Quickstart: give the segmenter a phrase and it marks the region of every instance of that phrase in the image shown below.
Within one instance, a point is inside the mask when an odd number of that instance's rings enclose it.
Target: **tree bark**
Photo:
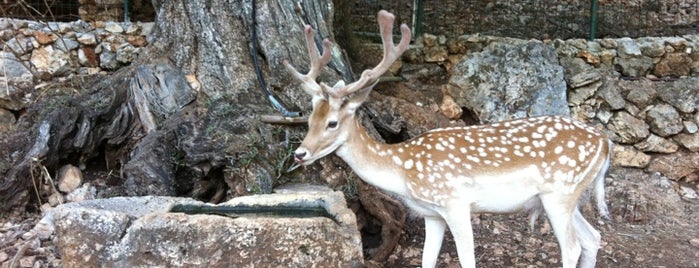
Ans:
[[[18,150],[22,156],[15,160],[0,185],[0,195],[3,211],[16,207],[23,209],[34,196],[29,194],[32,183],[29,179],[33,166],[42,165],[53,171],[65,163],[74,162],[84,165],[97,156],[105,157],[108,167],[121,167],[124,188],[112,194],[145,195],[186,195],[194,191],[202,194],[208,190],[197,181],[214,179],[256,177],[258,186],[247,186],[261,192],[269,192],[275,180],[282,176],[283,165],[274,162],[294,145],[287,140],[298,141],[303,129],[299,127],[283,127],[260,123],[258,115],[275,113],[259,86],[251,58],[250,44],[253,23],[258,31],[257,56],[262,59],[260,68],[273,94],[296,110],[309,110],[310,100],[294,84],[281,63],[288,58],[295,66],[306,66],[307,59],[303,28],[306,22],[316,29],[319,41],[326,37],[332,40],[332,4],[325,1],[304,1],[298,9],[293,1],[259,1],[256,5],[257,19],[252,23],[252,1],[229,2],[225,1],[153,1],[158,14],[148,46],[132,64],[106,77],[99,77],[89,87],[88,93],[43,113],[38,104],[36,115],[23,118],[32,128],[40,130],[26,148],[9,148],[4,151]],[[338,46],[333,45],[333,68],[326,68],[321,79],[336,80],[349,70]]]
[[[157,16],[154,30],[149,39],[149,45],[131,65],[105,77],[99,77],[89,84],[85,93],[66,102],[39,103],[19,119],[25,127],[1,138],[0,153],[13,157],[0,184],[1,211],[24,210],[44,201],[50,193],[32,189],[41,184],[53,183],[45,178],[34,176],[42,167],[53,172],[66,164],[82,165],[87,170],[103,168],[93,163],[104,162],[107,170],[120,176],[110,186],[100,190],[99,196],[142,195],[191,196],[208,202],[219,202],[240,195],[272,192],[272,187],[289,181],[328,184],[339,190],[352,170],[334,156],[325,157],[317,164],[287,173],[292,163],[291,153],[304,136],[305,127],[297,125],[273,125],[259,121],[260,115],[277,114],[260,87],[251,55],[252,27],[257,29],[256,52],[262,74],[271,92],[291,109],[306,112],[311,110],[310,99],[291,79],[282,63],[286,58],[295,66],[309,66],[302,25],[309,24],[315,29],[318,45],[325,37],[333,41],[333,8],[331,0],[287,1],[257,1],[254,22],[252,1],[155,1]],[[402,99],[374,93],[368,105],[360,110],[362,122],[377,139],[387,135],[397,139],[406,139],[445,120],[437,114]],[[369,213],[382,222],[382,243],[373,260],[383,262],[398,243],[407,212],[401,203],[365,184],[361,184],[361,202]],[[332,84],[339,79],[354,80],[342,49],[333,42],[331,64],[322,71],[319,80]],[[410,117],[400,117],[401,112],[411,113]]]

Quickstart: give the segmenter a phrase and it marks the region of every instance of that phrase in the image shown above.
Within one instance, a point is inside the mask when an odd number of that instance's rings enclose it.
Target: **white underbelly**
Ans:
[[[496,191],[482,191],[475,195],[471,202],[471,209],[473,213],[512,213],[520,211],[527,211],[535,207],[539,207],[541,203],[537,191],[522,191],[522,189],[511,190],[505,189],[500,189]]]
[[[467,185],[463,185],[462,188],[457,190],[465,202],[470,203],[472,212],[479,213],[511,213],[524,210],[528,210],[534,207],[539,207],[540,203],[539,194],[545,189],[542,189],[536,179],[538,174],[527,172],[522,172],[519,174],[511,174],[511,176],[485,177],[480,177],[475,179],[473,184]]]

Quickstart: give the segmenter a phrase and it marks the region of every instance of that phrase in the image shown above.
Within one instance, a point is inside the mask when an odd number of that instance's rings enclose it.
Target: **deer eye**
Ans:
[[[328,130],[329,129],[333,129],[337,127],[338,126],[338,122],[336,121],[329,121],[327,125]]]

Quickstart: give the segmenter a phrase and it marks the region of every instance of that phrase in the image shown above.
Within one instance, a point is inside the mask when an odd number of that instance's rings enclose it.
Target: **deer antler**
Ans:
[[[397,46],[393,44],[392,28],[393,30],[394,15],[382,9],[378,14],[378,20],[383,46],[383,58],[379,64],[370,70],[365,70],[361,75],[360,79],[343,87],[333,88],[333,91],[327,93],[332,96],[340,98],[351,94],[372,85],[382,74],[386,72],[391,65],[398,59],[407,48],[410,42],[412,36],[409,27],[403,23],[401,26],[401,40]]]
[[[308,52],[310,59],[310,67],[308,73],[304,75],[300,73],[286,60],[283,62],[288,71],[298,80],[302,82],[301,87],[309,94],[313,96],[322,96],[323,92],[320,85],[315,80],[319,74],[321,69],[329,63],[330,59],[330,42],[327,38],[323,40],[323,51],[322,55],[319,55],[318,51],[313,39],[313,30],[310,25],[305,25],[304,30]]]

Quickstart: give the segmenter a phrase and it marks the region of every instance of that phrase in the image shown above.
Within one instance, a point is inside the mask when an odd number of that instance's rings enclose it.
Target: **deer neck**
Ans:
[[[401,166],[396,165],[394,158],[399,156],[398,148],[402,146],[391,144],[386,144],[371,137],[356,118],[348,140],[336,150],[336,154],[346,162],[361,179],[370,184],[383,190],[391,192],[395,194],[407,194],[407,190],[405,181],[404,170]]]

